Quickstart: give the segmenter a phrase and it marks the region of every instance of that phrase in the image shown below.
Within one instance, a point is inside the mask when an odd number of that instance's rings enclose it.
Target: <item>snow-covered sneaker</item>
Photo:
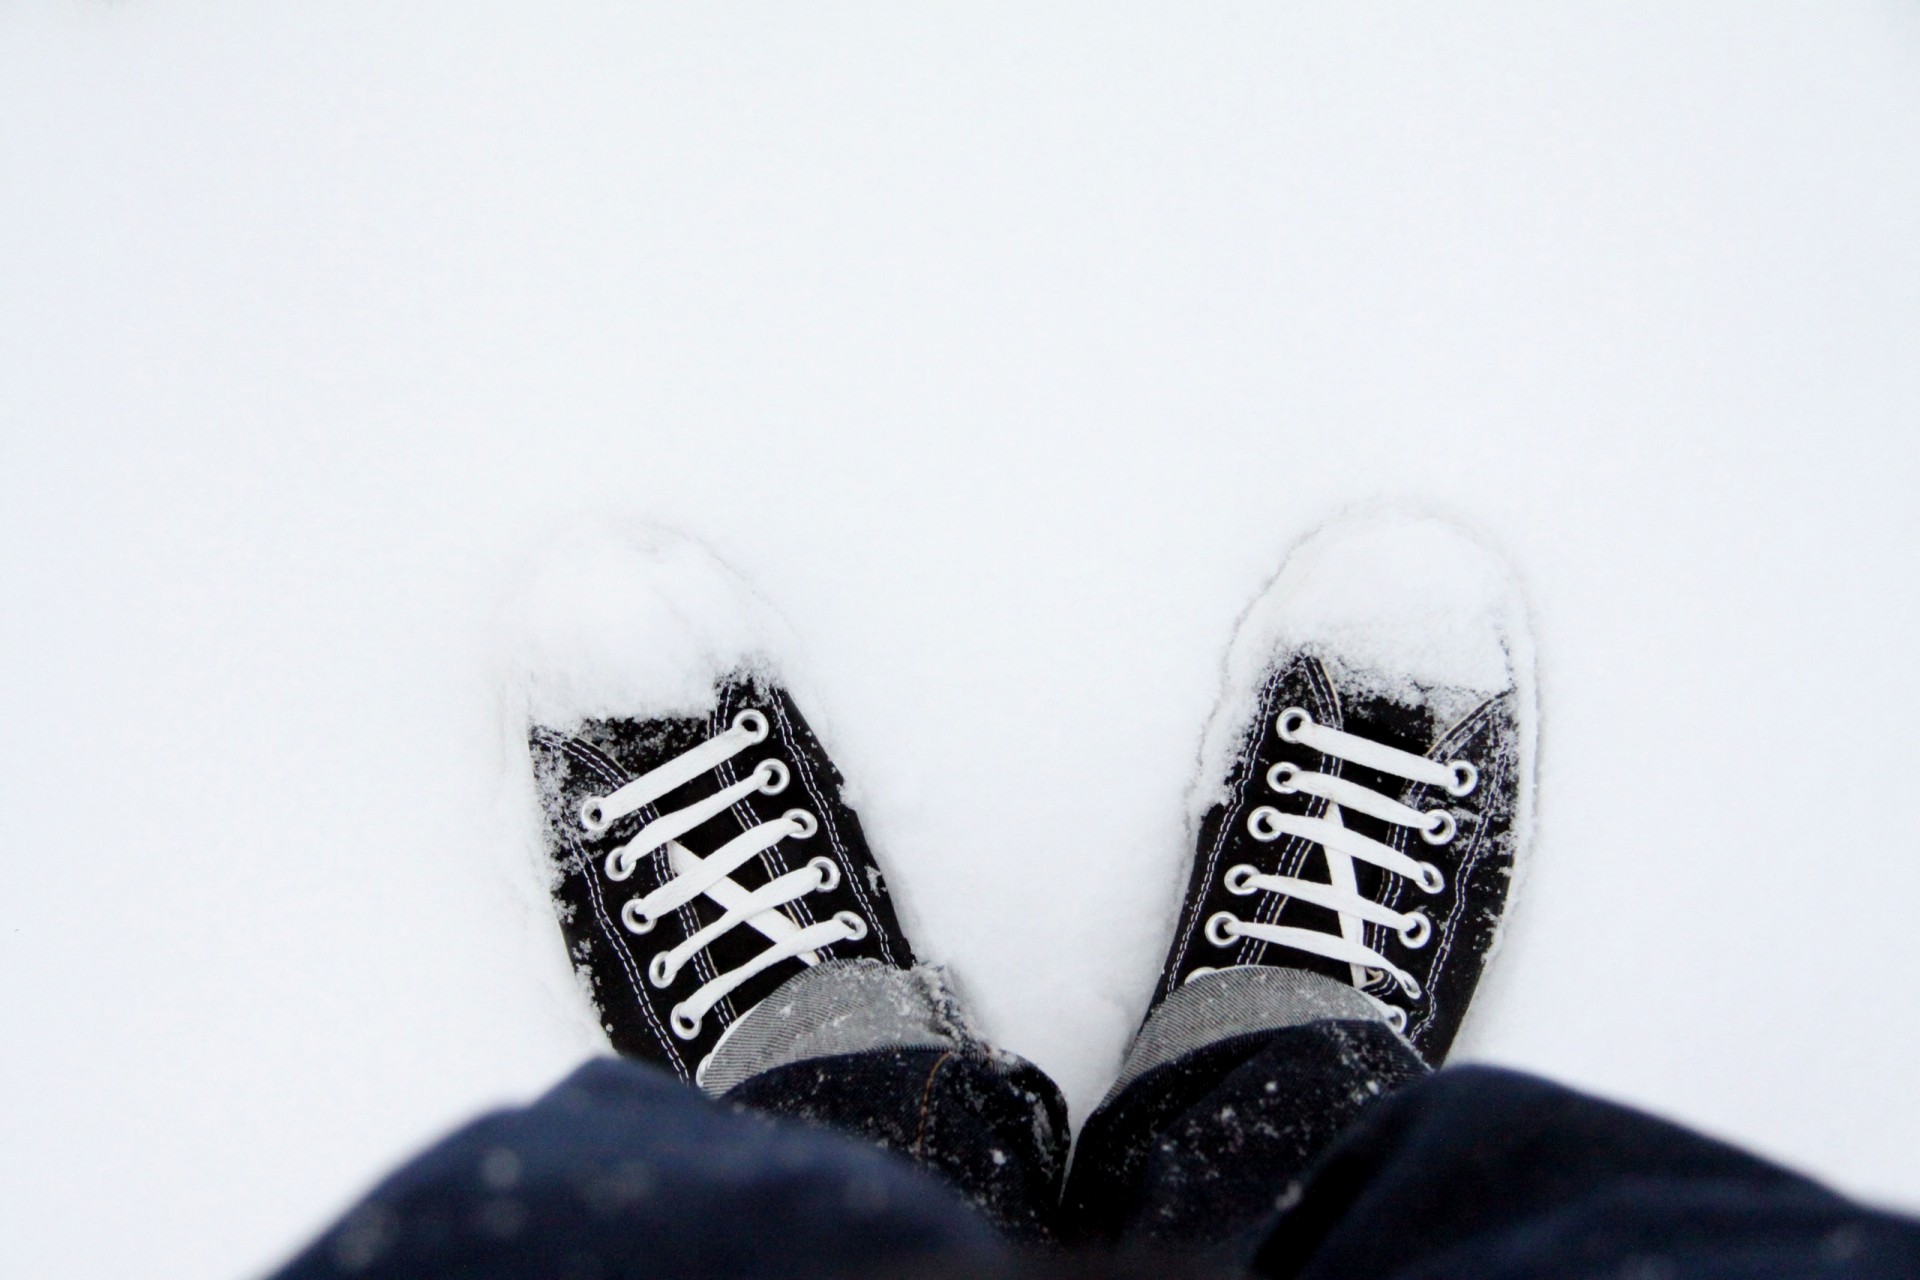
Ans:
[[[842,796],[842,777],[799,709],[780,663],[784,628],[733,574],[696,543],[662,534],[649,543],[600,546],[551,570],[520,605],[529,638],[528,738],[544,822],[553,896],[575,968],[615,1049],[693,1078],[730,1027],[775,989],[822,960],[868,960],[903,969],[915,961],[857,817]]]
[[[1447,1054],[1496,940],[1527,833],[1534,737],[1531,649],[1518,590],[1502,562],[1452,524],[1403,513],[1379,512],[1340,520],[1302,542],[1243,617],[1228,655],[1225,691],[1204,735],[1200,774],[1188,805],[1197,847],[1189,887],[1154,1006],[1197,973],[1248,965],[1307,969],[1358,987],[1430,1065]]]

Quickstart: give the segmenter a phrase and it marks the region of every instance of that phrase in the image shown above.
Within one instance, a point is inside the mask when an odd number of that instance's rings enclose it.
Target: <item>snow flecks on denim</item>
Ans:
[[[729,1092],[724,1099],[782,1116],[830,1126],[911,1158],[952,1185],[1011,1239],[1025,1245],[1050,1245],[1057,1237],[1057,1211],[1069,1140],[1066,1106],[1058,1088],[1043,1072],[1017,1056],[968,1045],[958,1048],[882,1048],[859,1053],[803,1059],[756,1074]]]
[[[1260,1233],[1314,1159],[1372,1104],[1428,1072],[1413,1048],[1378,1017],[1325,1019],[1224,1036],[1141,1073],[1093,1114],[1080,1135],[1064,1213],[1085,1239],[1145,1248],[1207,1248],[1252,1253]]]

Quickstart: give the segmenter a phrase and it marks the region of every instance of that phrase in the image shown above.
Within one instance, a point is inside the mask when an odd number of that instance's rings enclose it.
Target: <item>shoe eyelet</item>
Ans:
[[[621,919],[624,926],[631,932],[638,935],[643,935],[652,931],[658,923],[657,918],[644,913],[641,898],[631,898],[621,907]]]
[[[1214,946],[1224,948],[1231,946],[1240,935],[1235,931],[1241,922],[1231,913],[1222,911],[1216,913],[1208,919],[1204,929],[1204,936]]]
[[[1430,820],[1430,825],[1419,830],[1422,839],[1430,845],[1443,846],[1449,843],[1454,837],[1457,831],[1457,823],[1451,812],[1445,809],[1438,808],[1428,811],[1427,816]]]
[[[784,819],[793,825],[795,829],[790,833],[788,838],[802,840],[809,839],[817,833],[819,828],[818,820],[811,812],[800,809],[792,809],[782,815]]]
[[[1259,875],[1258,869],[1248,864],[1238,864],[1228,870],[1222,880],[1227,891],[1237,896],[1244,896],[1254,893],[1257,887],[1252,881]]]
[[[1276,731],[1282,740],[1291,744],[1300,742],[1299,733],[1314,722],[1308,712],[1298,707],[1290,707],[1282,712],[1277,718],[1275,723]]]
[[[703,1018],[692,1016],[686,1013],[684,1005],[676,1005],[670,1013],[670,1024],[676,1036],[684,1040],[691,1040],[699,1035],[703,1022]]]
[[[1409,914],[1410,924],[1396,931],[1402,944],[1412,950],[1420,950],[1430,941],[1432,934],[1432,921],[1424,912],[1417,911]]]
[[[735,730],[747,734],[750,742],[756,744],[766,739],[770,731],[768,719],[764,713],[756,709],[749,708],[741,711],[734,717],[731,727]]]
[[[859,915],[851,911],[840,911],[832,918],[848,931],[845,941],[856,942],[863,940],[869,933],[867,922]]]
[[[765,775],[760,782],[758,789],[761,794],[776,795],[784,791],[791,781],[791,772],[781,760],[769,758],[761,762],[755,769],[755,775]]]
[[[587,797],[581,804],[578,815],[583,828],[593,835],[600,835],[612,824],[604,817],[603,797]]]
[[[626,880],[634,873],[634,863],[625,856],[627,852],[626,847],[613,850],[607,857],[603,869],[608,879],[618,882]]]
[[[1295,794],[1299,789],[1292,784],[1292,779],[1298,775],[1300,771],[1297,765],[1285,761],[1274,764],[1267,772],[1265,776],[1268,787],[1279,794]]]
[[[648,965],[648,979],[657,988],[665,988],[671,985],[677,976],[677,970],[670,968],[667,962],[667,953],[661,952],[653,956]]]
[[[810,860],[807,865],[815,871],[819,881],[813,892],[829,892],[837,888],[843,878],[838,864],[828,857],[819,856]]]
[[[1470,795],[1477,785],[1479,775],[1476,767],[1470,762],[1463,760],[1456,760],[1448,763],[1453,775],[1452,781],[1444,787],[1450,795],[1458,798]]]
[[[1247,829],[1254,838],[1264,843],[1269,843],[1280,838],[1285,832],[1280,828],[1278,821],[1282,816],[1278,810],[1268,806],[1259,806],[1248,816]]]
[[[1445,889],[1445,876],[1435,864],[1423,862],[1419,864],[1418,873],[1415,878],[1416,884],[1427,894],[1438,894]]]

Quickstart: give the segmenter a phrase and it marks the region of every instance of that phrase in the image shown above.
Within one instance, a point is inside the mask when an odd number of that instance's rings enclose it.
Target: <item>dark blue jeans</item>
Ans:
[[[956,1050],[884,1050],[794,1064],[755,1078],[718,1103],[646,1065],[593,1061],[533,1105],[482,1117],[402,1167],[279,1273],[286,1279],[328,1276],[604,1280],[616,1277],[739,1277],[1257,1274],[1290,1277],[1635,1277],[1920,1276],[1920,1223],[1857,1206],[1808,1180],[1682,1128],[1513,1072],[1471,1067],[1428,1074],[1393,1034],[1374,1023],[1322,1022],[1225,1040],[1143,1075],[1089,1119],[1063,1190],[1058,1092],[1031,1066]]]

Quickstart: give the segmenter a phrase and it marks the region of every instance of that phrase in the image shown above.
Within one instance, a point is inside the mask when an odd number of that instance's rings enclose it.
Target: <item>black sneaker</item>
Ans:
[[[694,1079],[708,1055],[739,1017],[807,966],[829,959],[870,959],[906,969],[915,961],[857,817],[842,797],[842,778],[796,704],[773,654],[779,626],[731,572],[694,543],[666,538],[570,567],[569,579],[546,582],[522,608],[586,618],[543,629],[536,617],[528,742],[545,825],[553,896],[573,964],[615,1049]]]
[[[1204,736],[1201,775],[1189,804],[1197,851],[1178,927],[1153,1004],[1197,973],[1235,966],[1281,966],[1313,970],[1360,988],[1430,1065],[1439,1065],[1451,1046],[1499,932],[1527,832],[1533,749],[1531,654],[1523,607],[1500,561],[1449,523],[1400,514],[1372,514],[1331,525],[1302,543],[1242,619],[1229,653],[1226,690]]]

